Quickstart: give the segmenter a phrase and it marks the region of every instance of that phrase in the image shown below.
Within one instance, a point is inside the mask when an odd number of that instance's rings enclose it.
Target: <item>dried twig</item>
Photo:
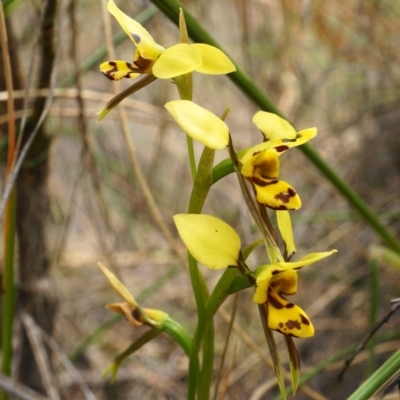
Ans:
[[[400,297],[391,301],[393,304],[389,311],[385,314],[377,324],[373,327],[365,338],[350,356],[346,358],[344,367],[343,368],[339,375],[339,381],[342,380],[345,373],[356,356],[364,349],[368,342],[372,337],[383,325],[389,321],[391,317],[400,307]]]
[[[43,330],[38,326],[44,339],[51,348],[72,378],[77,384],[80,388],[82,392],[87,400],[98,400],[94,394],[90,389],[74,366],[63,351],[61,349],[57,342]]]
[[[6,392],[15,396],[20,399],[25,400],[49,400],[49,398],[41,396],[40,394],[27,387],[26,386],[16,382],[13,379],[9,378],[2,374],[0,374],[0,388]]]
[[[398,394],[400,399],[400,374],[397,372],[395,377],[391,379],[385,384],[383,388],[378,391],[373,397],[373,400],[383,400],[397,385],[398,389]]]
[[[45,347],[42,340],[41,333],[37,325],[32,317],[27,313],[23,311],[21,314],[21,320],[24,326],[26,333],[31,345],[35,358],[38,368],[40,372],[44,387],[52,400],[61,400],[51,371],[51,367]]]

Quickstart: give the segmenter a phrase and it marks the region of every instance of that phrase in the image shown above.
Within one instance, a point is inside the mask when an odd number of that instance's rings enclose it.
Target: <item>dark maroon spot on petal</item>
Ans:
[[[293,139],[286,139],[288,138],[282,139],[283,144],[284,143],[291,142],[296,142],[297,140],[298,139],[302,137],[302,135],[298,133],[297,133],[295,138]]]
[[[137,59],[137,60],[134,61],[134,63],[139,69],[139,71],[137,72],[144,73],[150,73],[153,65],[154,61],[147,59],[144,58],[139,55]]]
[[[281,322],[277,325],[281,328],[283,328],[283,326],[284,326],[282,322]]]
[[[141,316],[137,309],[136,309],[134,310],[133,310],[131,314],[134,320],[135,319],[136,321],[140,321]]]
[[[297,194],[295,190],[291,188],[288,188],[287,192],[285,193],[282,192],[276,195],[275,198],[276,199],[280,200],[284,203],[289,203],[291,197],[293,197]]]
[[[137,44],[140,43],[141,39],[140,36],[136,35],[137,34],[132,34],[132,36],[134,40]]]
[[[279,310],[284,308],[284,305],[270,292],[272,291],[268,291],[267,298],[268,296],[268,301],[271,306]]]
[[[301,325],[299,321],[295,320],[289,320],[284,324],[286,325],[288,329],[293,330],[291,329],[296,329],[300,330],[301,329]]]
[[[288,149],[289,149],[289,147],[285,145],[281,145],[276,147],[275,146],[275,150],[279,153],[284,151]]]
[[[289,303],[285,305],[285,308],[290,309],[294,307],[294,304],[293,303]]]
[[[258,186],[262,187],[266,187],[266,186],[275,184],[279,182],[280,181],[276,179],[270,180],[265,180],[261,178],[257,177],[252,177],[251,179],[253,183],[257,185]]]
[[[306,325],[310,325],[311,324],[309,319],[304,316],[305,315],[300,314],[301,322]]]
[[[273,272],[272,270],[272,275],[276,275],[282,272],[283,271],[275,270]]]

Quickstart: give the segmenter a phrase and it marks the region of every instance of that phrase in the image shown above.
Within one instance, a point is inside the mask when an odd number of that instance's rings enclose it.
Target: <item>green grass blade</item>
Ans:
[[[4,219],[4,252],[2,302],[2,369],[2,373],[7,376],[11,376],[12,350],[12,339],[15,303],[14,276],[14,251],[15,241],[16,219],[16,190],[14,186],[7,202]],[[0,399],[4,400],[8,399],[8,394],[2,391]]]
[[[400,370],[400,349],[391,357],[352,394],[347,400],[365,400],[370,399],[373,394],[389,379],[396,373]]]

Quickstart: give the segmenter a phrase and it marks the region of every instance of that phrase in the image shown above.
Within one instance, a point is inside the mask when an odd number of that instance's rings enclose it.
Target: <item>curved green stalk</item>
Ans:
[[[187,356],[189,357],[191,349],[192,341],[191,337],[183,326],[176,321],[168,317],[163,323],[162,330],[173,338],[181,347],[184,351]]]
[[[385,225],[379,220],[375,214],[355,191],[331,168],[309,144],[305,144],[299,147],[306,156],[319,170],[337,189],[359,213],[370,226],[381,238],[387,246],[398,253],[400,253],[400,244]],[[179,8],[183,8],[190,37],[196,42],[200,42],[212,45],[216,47],[221,48],[213,38],[199,23],[182,5],[179,1],[175,0],[151,0],[167,17],[177,24],[178,18]],[[263,110],[274,113],[284,118],[283,115],[273,103],[248,75],[244,73],[241,69],[237,67],[237,71],[227,76],[257,105]]]

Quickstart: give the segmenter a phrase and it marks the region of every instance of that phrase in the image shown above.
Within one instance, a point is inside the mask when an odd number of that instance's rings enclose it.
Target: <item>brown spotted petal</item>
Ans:
[[[106,304],[106,308],[118,313],[124,316],[127,321],[134,327],[142,326],[145,322],[141,313],[138,307],[135,307],[130,304],[126,302],[122,302],[120,303],[116,303]]]
[[[287,270],[273,276],[270,283],[270,287],[276,292],[281,295],[294,295],[297,291],[297,272],[294,270]]]
[[[142,69],[137,66],[137,65],[129,63],[125,61],[118,60],[109,61],[105,62],[100,65],[100,70],[108,79],[117,81],[123,78],[133,78],[137,77],[141,73],[143,73]]]
[[[272,151],[266,150],[259,152],[254,152],[250,150],[249,153],[253,153],[245,162],[242,162],[241,174],[245,177],[254,180],[266,181],[267,180],[277,179],[279,175],[279,159],[278,154]]]
[[[283,334],[301,338],[310,337],[314,335],[314,328],[310,320],[304,311],[296,305],[288,301],[278,293],[270,286],[267,297],[268,311],[268,325],[270,329],[275,330]]]
[[[295,190],[286,182],[275,179],[276,180],[264,181],[253,181],[256,193],[257,202],[275,210],[298,210],[301,206],[301,201],[299,196]]]

